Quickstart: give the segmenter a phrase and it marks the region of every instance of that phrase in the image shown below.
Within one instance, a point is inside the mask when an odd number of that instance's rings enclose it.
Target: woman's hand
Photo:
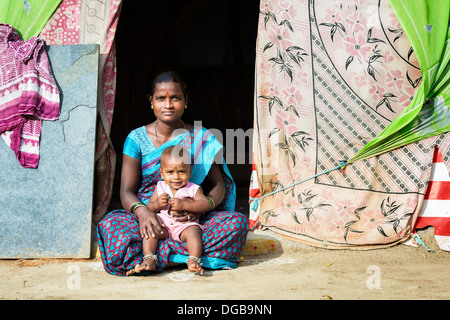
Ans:
[[[146,207],[137,207],[134,213],[137,216],[139,220],[140,234],[142,238],[149,239],[150,236],[154,238],[156,237],[156,234],[164,234],[164,225],[160,223],[160,221],[155,213],[151,211]]]
[[[124,209],[129,210],[131,204],[141,200],[136,195],[139,184],[141,172],[141,161],[125,155],[123,157],[120,192],[121,201]],[[155,238],[158,233],[163,233],[164,229],[162,224],[156,215],[155,211],[150,210],[147,206],[138,206],[133,213],[139,218],[140,233],[141,237],[147,239],[151,236]],[[152,201],[156,201],[156,194],[155,199],[151,199]]]
[[[200,213],[196,213],[184,211],[171,211],[171,213],[170,213],[174,219],[175,220],[179,222],[184,223],[197,220],[198,219],[203,215]]]

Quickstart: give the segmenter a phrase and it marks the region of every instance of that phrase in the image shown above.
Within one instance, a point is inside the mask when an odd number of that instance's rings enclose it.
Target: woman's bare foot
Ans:
[[[134,268],[132,269],[131,269],[126,272],[126,276],[131,276],[135,274],[136,272]]]
[[[192,272],[198,273],[202,276],[204,271],[201,266],[200,259],[195,257],[193,257],[187,260],[187,262],[188,270]],[[197,259],[194,259],[195,258]]]
[[[149,270],[147,271],[154,270],[155,270],[156,266],[156,260],[152,259],[146,259],[148,260],[144,260],[141,264],[136,265],[135,268],[136,273],[138,273],[144,270]]]

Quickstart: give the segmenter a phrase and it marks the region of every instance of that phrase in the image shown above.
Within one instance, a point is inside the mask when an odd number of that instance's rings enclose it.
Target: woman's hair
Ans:
[[[187,87],[186,83],[182,77],[181,76],[181,75],[173,71],[166,71],[157,75],[153,80],[151,84],[151,86],[149,96],[153,96],[154,92],[155,92],[155,88],[158,83],[163,83],[172,82],[179,83],[185,97],[187,96]]]

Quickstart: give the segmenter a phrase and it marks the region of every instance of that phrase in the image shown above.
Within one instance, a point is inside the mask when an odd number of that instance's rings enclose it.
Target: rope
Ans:
[[[250,197],[248,198],[253,202],[252,206],[252,210],[256,211],[258,209],[260,200],[264,198],[272,195],[276,193],[293,187],[299,184],[307,181],[317,177],[319,176],[330,172],[346,166],[347,162],[348,161],[342,160],[340,160],[340,165],[328,170],[322,172],[308,178],[302,180],[290,185],[278,190],[274,191],[263,196],[258,198],[254,198]]]
[[[422,239],[416,234],[413,234],[412,237],[413,237],[417,244],[422,246],[428,251],[432,253],[434,252],[433,250],[426,246]]]

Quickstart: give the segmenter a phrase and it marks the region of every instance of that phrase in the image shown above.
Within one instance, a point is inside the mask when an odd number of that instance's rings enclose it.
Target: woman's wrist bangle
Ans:
[[[130,207],[129,212],[134,213],[134,211],[137,209],[135,208],[141,207],[145,207],[146,205],[141,202],[137,202],[133,203]]]
[[[209,202],[211,209],[212,211],[215,207],[215,203],[213,199],[211,199],[213,198],[208,196],[207,198]]]

